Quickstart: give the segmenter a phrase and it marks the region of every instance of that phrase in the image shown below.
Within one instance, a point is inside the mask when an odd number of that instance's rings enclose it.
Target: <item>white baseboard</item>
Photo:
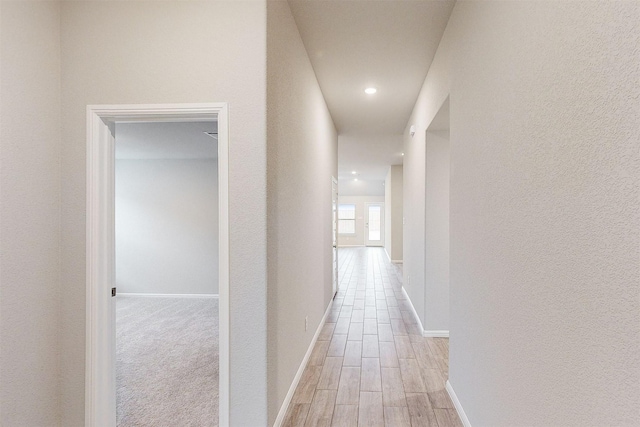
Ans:
[[[355,247],[364,247],[364,245],[338,245],[338,248],[342,248]]]
[[[319,325],[303,359],[295,376],[287,394],[282,404],[276,419],[272,427],[280,427],[284,421],[285,416],[289,407],[289,405],[305,369],[311,354],[328,316],[333,304],[333,300],[331,300]]]
[[[169,297],[178,298],[219,298],[219,294],[168,294],[146,293],[117,293],[117,296],[132,297],[160,297],[171,298]]]
[[[419,328],[423,331],[422,334],[423,337],[449,337],[449,330],[424,330],[423,326],[419,317],[413,305],[411,300],[403,285],[402,291],[410,306],[413,314],[418,324]]]
[[[446,389],[454,405],[460,419],[464,427],[472,427],[470,422],[452,386],[448,380],[446,382]]]
[[[448,338],[449,336],[449,331],[447,330],[423,330],[423,337],[444,337]]]
[[[412,303],[412,302],[405,289],[403,285],[402,287],[402,291],[410,306],[413,314],[418,324],[419,328],[423,331],[424,329],[420,319]]]
[[[386,247],[384,247],[384,250],[386,255],[388,259],[391,263],[400,264],[404,263],[403,262],[403,260],[395,260],[391,259],[391,258],[387,250],[386,251]]]

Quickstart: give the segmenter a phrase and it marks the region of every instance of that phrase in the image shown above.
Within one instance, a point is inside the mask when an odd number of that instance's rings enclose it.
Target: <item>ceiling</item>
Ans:
[[[380,189],[378,194],[384,194],[383,182],[390,164],[402,164],[402,135],[456,0],[396,0],[392,1],[358,0],[289,0],[292,12],[324,96],[339,134],[339,168],[340,194]],[[356,185],[348,174],[355,169],[360,175]],[[366,95],[363,90],[368,87],[375,87],[378,91],[373,95]],[[362,181],[371,181],[369,186]]]
[[[210,159],[217,158],[217,140],[204,133],[207,132],[217,132],[217,122],[211,121],[207,122],[163,122],[141,123],[117,123],[115,132],[116,138],[116,159]]]
[[[370,136],[364,135],[357,136],[345,135],[339,137],[338,154],[338,169],[339,191],[340,195],[349,196],[365,196],[384,195],[384,189],[383,184],[390,165],[402,165],[402,156],[403,136],[400,134],[387,136],[383,135],[374,135]]]

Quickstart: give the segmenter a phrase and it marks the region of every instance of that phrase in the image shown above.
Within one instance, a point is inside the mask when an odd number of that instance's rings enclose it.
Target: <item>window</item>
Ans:
[[[355,204],[340,204],[338,207],[338,234],[355,234]]]

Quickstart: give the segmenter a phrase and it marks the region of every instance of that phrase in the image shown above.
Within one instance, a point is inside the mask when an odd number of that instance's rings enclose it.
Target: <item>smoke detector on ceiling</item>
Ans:
[[[416,132],[415,125],[412,125],[410,128],[410,136],[412,137],[414,136]]]

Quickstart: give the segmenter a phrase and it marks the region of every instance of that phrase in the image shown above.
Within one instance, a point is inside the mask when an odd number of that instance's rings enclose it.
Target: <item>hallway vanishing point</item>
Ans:
[[[412,309],[402,290],[402,268],[391,263],[382,248],[339,248],[339,286],[337,294],[290,405],[283,425],[289,427],[298,426],[427,427],[462,427],[461,423],[445,388],[448,372],[448,338],[424,338],[415,320]]]

